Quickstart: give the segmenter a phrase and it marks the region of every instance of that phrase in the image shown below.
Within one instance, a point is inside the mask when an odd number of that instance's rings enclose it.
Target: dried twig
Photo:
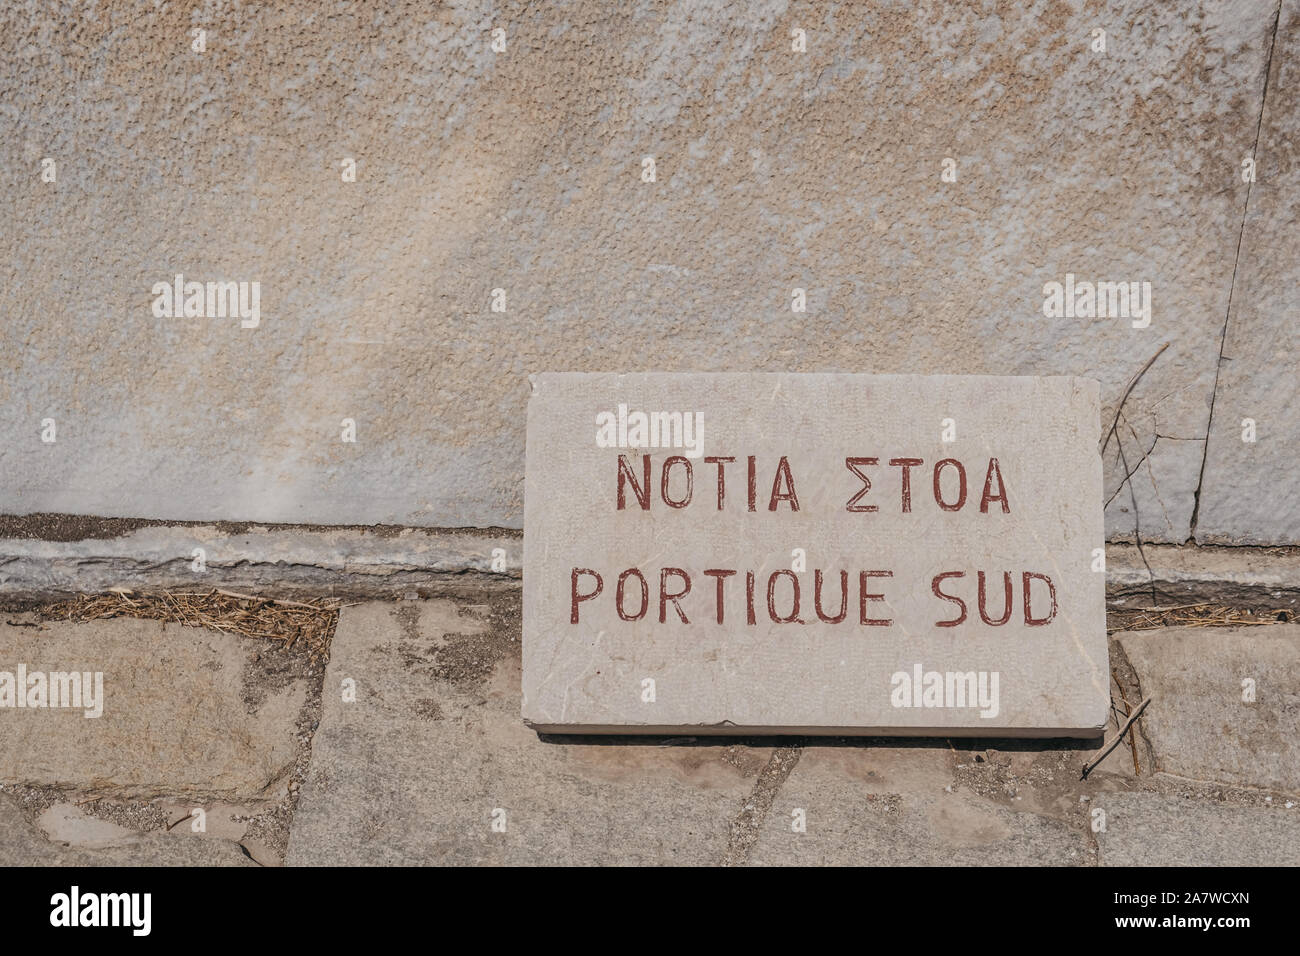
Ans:
[[[1125,716],[1131,715],[1132,709],[1128,701],[1123,685],[1120,681],[1114,669],[1112,668],[1112,678],[1116,686],[1119,690],[1125,709]],[[1140,770],[1136,744],[1136,735],[1132,734],[1129,737],[1132,753],[1135,775],[1140,776]]]
[[[268,601],[280,605],[319,610],[319,608],[311,604],[280,599],[270,598],[261,598],[221,589],[215,589],[217,593],[239,599],[253,601]]]
[[[1084,765],[1081,779],[1086,779],[1089,773],[1099,765],[1116,747],[1135,720],[1139,717],[1149,704],[1152,698],[1148,697],[1131,713],[1117,735],[1095,758]]]
[[[1115,436],[1120,457],[1126,477],[1116,490],[1117,495],[1126,483],[1129,487],[1134,519],[1134,536],[1139,553],[1151,581],[1153,604],[1155,599],[1154,575],[1146,558],[1140,531],[1140,516],[1132,479],[1133,474],[1136,470],[1129,469],[1122,441],[1117,431],[1125,403],[1137,383],[1156,360],[1169,346],[1170,342],[1165,342],[1151,357],[1129,382],[1116,408],[1114,419],[1101,447],[1100,454],[1104,455],[1111,437]]]
[[[1145,373],[1162,353],[1169,347],[1170,343],[1166,341],[1151,357],[1142,368],[1129,382],[1117,406],[1114,419],[1101,448],[1101,452],[1103,455],[1113,434],[1115,436],[1124,405],[1133,389]]]

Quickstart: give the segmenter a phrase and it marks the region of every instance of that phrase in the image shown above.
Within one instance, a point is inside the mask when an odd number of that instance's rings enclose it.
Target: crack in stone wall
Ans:
[[[1246,195],[1243,205],[1240,229],[1238,233],[1223,327],[1219,337],[1219,354],[1216,362],[1214,381],[1207,418],[1205,447],[1197,482],[1187,544],[1195,540],[1206,463],[1209,459],[1211,430],[1213,425],[1215,404],[1218,395],[1220,374],[1224,360],[1224,348],[1226,344],[1243,242],[1246,232],[1251,196],[1254,184],[1254,179],[1247,182]],[[1274,52],[1276,47],[1278,27],[1282,11],[1283,0],[1278,0],[1270,35],[1268,56],[1264,69],[1264,84],[1257,118],[1255,135],[1250,154],[1252,159],[1257,158],[1260,138],[1268,101],[1268,93]]]

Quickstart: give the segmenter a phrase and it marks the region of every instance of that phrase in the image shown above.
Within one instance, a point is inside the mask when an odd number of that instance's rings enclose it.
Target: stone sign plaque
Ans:
[[[523,718],[540,733],[721,733],[1026,736],[1098,736],[1110,702],[1105,620],[1099,389],[1091,379],[825,374],[555,374],[535,375],[528,412],[523,597]]]

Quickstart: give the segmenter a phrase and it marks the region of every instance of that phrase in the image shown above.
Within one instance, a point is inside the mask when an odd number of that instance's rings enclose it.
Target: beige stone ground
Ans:
[[[122,752],[133,771],[94,788],[52,772],[39,781],[40,752],[0,780],[0,862],[96,862],[266,863],[317,864],[466,863],[933,864],[1300,863],[1300,786],[1294,777],[1299,726],[1293,688],[1300,685],[1300,628],[1291,625],[1128,632],[1112,643],[1115,701],[1154,698],[1132,745],[1127,741],[1084,781],[1079,768],[1097,748],[1070,742],[537,737],[519,720],[519,612],[517,595],[485,592],[430,600],[368,602],[343,609],[326,672],[305,671],[308,721],[248,692],[264,679],[250,666],[230,680],[234,659],[269,649],[249,639],[168,626],[175,648],[214,645],[228,668],[168,671],[173,701],[224,700],[228,709],[189,707],[177,728],[194,748],[143,750],[109,680],[101,732],[107,753]],[[239,742],[272,763],[283,738],[304,737],[304,753],[257,799],[195,791],[194,769],[233,746],[204,715],[228,721],[237,710],[241,720],[265,719],[264,733]],[[109,673],[133,661],[139,675],[164,652],[139,638],[140,623],[123,619],[31,629],[12,614],[0,626],[0,647],[27,647],[44,636],[55,646],[99,647],[85,659]],[[52,716],[0,710],[0,751],[33,747],[13,719]],[[80,734],[61,719],[48,724],[47,748]],[[207,810],[207,833],[195,834],[189,814],[196,805]],[[1255,701],[1241,701],[1241,679],[1257,673]],[[344,680],[354,681],[355,700],[344,701]]]

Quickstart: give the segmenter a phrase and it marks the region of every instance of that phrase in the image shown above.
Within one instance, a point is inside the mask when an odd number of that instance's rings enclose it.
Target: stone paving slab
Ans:
[[[726,852],[730,821],[748,795],[771,750],[594,742],[559,743],[541,739],[520,720],[519,621],[505,627],[490,622],[487,609],[438,600],[427,602],[373,603],[343,609],[325,681],[321,723],[313,741],[312,762],[295,817],[287,860],[288,864],[692,864],[721,862]],[[344,680],[356,681],[356,702],[344,703],[340,688]]]
[[[869,750],[808,748],[782,787],[750,857],[750,863],[809,865],[1084,865],[1092,861],[1091,848],[1082,825],[1083,813],[1073,822],[1018,810],[978,795],[971,787],[954,786],[948,750],[877,753]],[[799,811],[803,811],[804,832],[795,831]]]
[[[475,599],[375,602],[345,608],[335,637],[319,726],[290,834],[287,862],[301,864],[626,864],[1096,864],[1151,863],[1298,864],[1300,803],[1285,786],[1293,774],[1295,626],[1178,629],[1117,635],[1143,689],[1154,696],[1139,743],[1140,773],[1126,744],[1082,782],[1078,770],[1096,746],[1085,741],[899,740],[862,738],[750,739],[540,737],[520,720],[519,597],[492,592]],[[244,827],[227,818],[234,805],[207,801],[210,826],[206,837],[132,827],[130,816],[85,810],[75,790],[53,797],[37,788],[38,803],[0,791],[0,864],[248,865],[279,860],[244,838]],[[209,659],[150,643],[126,620],[81,627],[101,648],[124,635],[173,662]],[[1219,685],[1249,663],[1260,670],[1256,701],[1245,716],[1215,724],[1237,704]],[[0,755],[34,778],[46,774],[43,752],[10,734]],[[186,683],[165,685],[200,700],[195,677],[230,672],[239,658],[219,655],[222,672],[190,667]],[[69,636],[6,624],[6,649],[51,633],[68,647]],[[168,820],[180,817],[190,803],[166,793],[153,798]],[[168,627],[168,640],[226,639],[224,634]],[[11,718],[53,715],[0,710],[0,728],[16,726]],[[1089,825],[1096,809],[1106,812],[1106,829],[1094,835]],[[210,712],[221,720],[234,715],[234,706]],[[184,731],[198,741],[219,731]],[[1165,772],[1152,773],[1151,747]],[[802,809],[803,832],[791,828]]]
[[[1096,865],[1098,841],[1090,828],[1095,807],[1125,817],[1182,808],[1192,815],[1156,821],[1153,840],[1169,829],[1170,852],[1191,853],[1179,827],[1213,828],[1217,819],[1248,846],[1289,838],[1293,817],[1282,798],[1270,807],[1261,791],[1192,782],[1154,772],[1142,741],[1139,773],[1128,745],[1116,749],[1084,782],[1078,769],[1098,749],[1092,742],[845,738],[763,739],[545,737],[529,731],[520,718],[519,603],[493,597],[490,605],[447,600],[363,604],[344,609],[334,640],[322,716],[291,836],[288,864],[679,863],[689,864]],[[1224,862],[1240,858],[1239,852],[1211,839],[1193,859]],[[355,681],[355,702],[343,702],[344,680]],[[1120,823],[1123,841],[1141,840]],[[1112,860],[1130,850],[1112,842]],[[1205,634],[1232,636],[1228,629],[1201,629]],[[1253,639],[1285,640],[1256,630]],[[802,809],[803,832],[791,828]]]
[[[1191,627],[1120,633],[1117,639],[1141,680],[1142,693],[1154,699],[1142,719],[1142,730],[1154,749],[1158,770],[1184,777],[1300,793],[1300,625],[1279,624],[1255,627]],[[1242,682],[1253,681],[1253,700],[1242,699],[1251,693]]]
[[[907,747],[887,740],[838,741],[830,737],[774,749],[771,739],[542,737],[529,730],[519,717],[520,679],[518,604],[475,605],[441,600],[366,604],[345,608],[335,635],[320,725],[290,838],[288,864],[669,863],[947,862],[1089,863],[1084,795],[1133,776],[1128,751],[1118,749],[1086,785],[1077,781],[1084,754],[1064,742],[1026,742],[1024,752],[1002,754],[980,741],[918,741]],[[808,832],[788,841],[792,809],[808,810]],[[343,702],[343,681],[355,681],[356,702]],[[491,830],[495,809],[505,811],[506,831]]]
[[[1237,807],[1153,793],[1108,793],[1094,803],[1106,812],[1105,830],[1097,834],[1101,866],[1300,866],[1300,809]]]
[[[295,724],[306,697],[306,683],[297,679],[281,687],[253,687],[244,673],[257,644],[237,635],[147,620],[119,618],[82,623],[48,622],[31,627],[0,623],[0,671],[16,675],[22,665],[30,679],[55,672],[102,673],[102,714],[87,718],[85,708],[0,706],[0,783],[78,788],[123,794],[202,793],[241,797],[263,796],[290,769],[298,753]]]
[[[93,844],[87,848],[69,846],[65,843],[49,839],[27,819],[9,796],[0,793],[0,866],[257,866],[233,840],[204,839],[158,832],[136,834],[100,821],[80,827],[75,836]],[[61,835],[71,839],[75,835],[65,829]]]

